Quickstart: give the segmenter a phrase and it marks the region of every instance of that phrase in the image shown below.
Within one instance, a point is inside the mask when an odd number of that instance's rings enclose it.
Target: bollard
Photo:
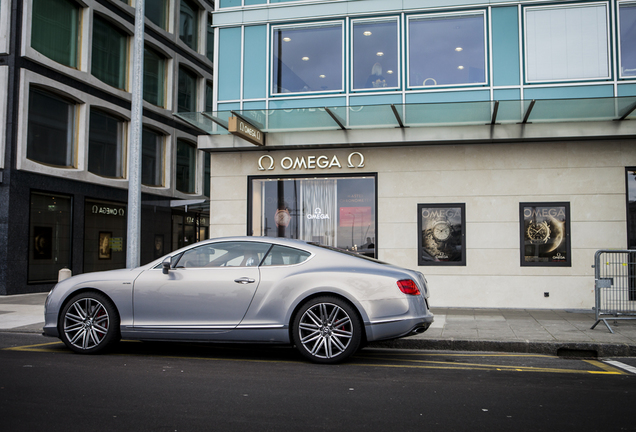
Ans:
[[[58,282],[60,282],[71,277],[72,275],[72,271],[69,269],[65,267],[61,269],[60,269],[58,273]]]

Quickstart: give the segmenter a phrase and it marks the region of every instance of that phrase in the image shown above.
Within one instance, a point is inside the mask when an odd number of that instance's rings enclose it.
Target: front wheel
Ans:
[[[99,293],[89,292],[79,294],[73,297],[63,309],[60,318],[60,332],[61,338],[68,348],[78,353],[91,354],[98,353],[119,340],[119,315],[113,303],[105,296]]]
[[[346,302],[336,297],[325,296],[312,299],[301,306],[292,323],[293,340],[297,348],[303,356],[316,363],[337,363],[345,360],[356,352],[360,346],[362,339],[362,324],[355,309]]]

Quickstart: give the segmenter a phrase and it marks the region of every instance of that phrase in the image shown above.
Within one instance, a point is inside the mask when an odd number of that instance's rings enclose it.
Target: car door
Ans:
[[[221,242],[196,246],[183,253],[167,274],[162,273],[162,269],[152,269],[141,274],[134,283],[133,296],[134,307],[133,316],[135,329],[172,329],[179,330],[190,329],[227,330],[236,327],[242,320],[252,300],[260,282],[258,266],[271,244],[254,242]]]

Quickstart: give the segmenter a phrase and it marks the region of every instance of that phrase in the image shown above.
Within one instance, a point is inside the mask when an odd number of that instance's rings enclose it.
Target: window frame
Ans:
[[[269,64],[269,81],[268,85],[270,97],[289,97],[307,95],[340,94],[346,91],[346,53],[347,49],[346,34],[346,28],[344,20],[329,20],[329,21],[298,24],[272,25],[270,29],[270,50],[268,58]],[[275,78],[274,71],[275,64],[274,57],[275,50],[274,46],[275,40],[274,36],[276,31],[282,29],[289,29],[287,30],[327,27],[336,27],[340,25],[341,35],[341,80],[340,89],[320,91],[294,92],[284,93],[276,92],[274,82]]]
[[[489,86],[489,70],[490,66],[489,61],[489,46],[488,39],[489,35],[488,18],[488,12],[484,9],[478,9],[476,10],[468,10],[459,12],[433,13],[410,15],[406,16],[406,22],[404,31],[404,35],[406,43],[405,50],[405,55],[406,59],[405,66],[405,73],[407,90],[414,90],[462,87]],[[445,19],[451,17],[459,17],[478,16],[481,15],[483,22],[484,78],[484,82],[449,84],[434,84],[433,86],[427,85],[412,85],[410,73],[411,65],[411,58],[410,51],[411,47],[410,32],[410,26],[412,21],[424,19],[436,19],[434,18]]]
[[[611,80],[613,74],[612,70],[613,66],[612,30],[611,16],[612,12],[608,1],[599,1],[601,2],[553,4],[546,6],[523,6],[522,17],[523,39],[522,43],[524,64],[524,80],[525,84],[540,84],[566,82],[577,82],[596,81]],[[566,78],[532,79],[529,78],[528,39],[528,30],[527,17],[529,11],[537,10],[560,9],[586,8],[601,5],[605,7],[606,40],[607,64],[607,75],[603,77]]]
[[[128,122],[120,116],[98,106],[91,106],[88,110],[88,120],[87,143],[87,156],[86,171],[99,177],[114,179],[125,179],[127,176],[126,167],[127,169],[126,158],[127,152]],[[91,144],[91,119],[94,112],[96,112],[100,115],[114,119],[118,122],[118,141],[116,145],[118,150],[118,162],[117,162],[120,173],[119,175],[114,177],[96,173],[90,170]]]
[[[402,66],[401,37],[402,30],[401,27],[401,21],[398,16],[379,18],[368,18],[352,19],[350,23],[350,44],[350,90],[353,92],[374,91],[398,90],[402,88]],[[363,23],[377,24],[384,23],[389,23],[394,21],[396,25],[396,43],[397,71],[393,72],[397,74],[397,86],[392,87],[370,88],[355,88],[355,50],[354,46],[355,40],[355,33],[354,31],[356,24]]]
[[[50,61],[55,65],[59,65],[77,70],[82,70],[82,50],[83,46],[82,39],[86,36],[83,24],[84,18],[84,13],[87,9],[74,0],[64,0],[75,6],[77,12],[77,16],[74,23],[75,27],[73,31],[75,35],[75,53],[68,53],[72,57],[71,64],[62,63],[39,50],[33,45],[34,43],[33,32],[34,26],[32,25],[34,16],[34,4],[35,0],[31,0],[29,3],[29,7],[28,14],[25,14],[29,24],[24,26],[27,36],[28,47]]]

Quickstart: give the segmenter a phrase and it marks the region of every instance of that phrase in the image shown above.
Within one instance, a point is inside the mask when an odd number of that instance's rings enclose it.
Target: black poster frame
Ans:
[[[418,266],[466,266],[466,203],[422,203],[417,205]],[[459,259],[445,261],[436,257],[445,256],[450,257],[454,255],[459,257]],[[459,220],[459,225],[451,223],[450,219]],[[437,209],[435,211],[424,214],[426,209]],[[456,211],[460,213],[458,218]],[[436,252],[440,253],[435,257]]]
[[[569,202],[520,202],[519,207],[520,262],[521,267],[571,267],[571,239],[570,235],[571,215]],[[556,218],[558,212],[553,214],[547,213],[539,217],[546,219],[549,218],[555,219],[549,223],[547,220],[537,223],[533,220],[533,213],[536,219],[536,214],[531,209],[529,214],[525,209],[538,208],[555,208],[563,207],[564,215],[563,227],[558,227],[557,223],[560,222]],[[553,249],[532,255],[526,254],[526,247],[534,246],[535,251],[552,247]],[[525,257],[546,258],[548,261],[528,261]],[[556,254],[551,257],[541,257],[540,254],[546,255],[556,250]],[[564,249],[565,257],[559,258],[560,253],[557,249]],[[533,230],[529,235],[529,231],[531,223]],[[558,244],[554,244],[559,238],[559,236],[562,236]],[[563,248],[559,246],[564,243]],[[534,237],[534,240],[529,237]]]

